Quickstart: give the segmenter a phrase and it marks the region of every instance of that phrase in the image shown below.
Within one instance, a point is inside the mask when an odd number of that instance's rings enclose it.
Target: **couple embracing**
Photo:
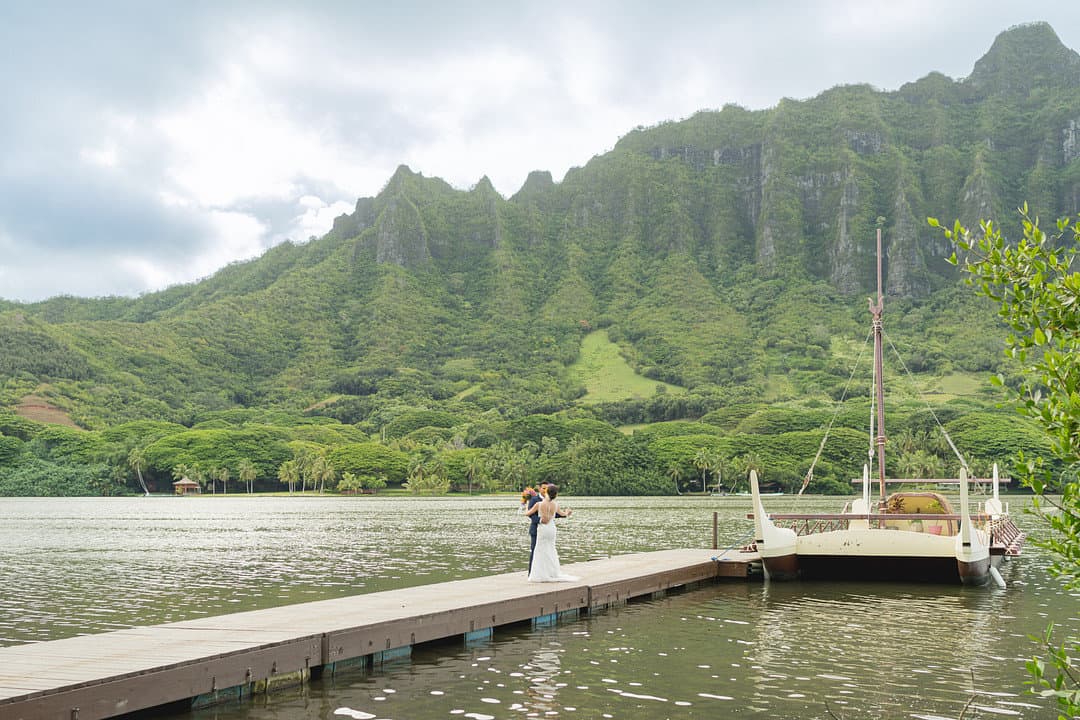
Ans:
[[[561,510],[556,500],[558,493],[558,486],[543,481],[539,487],[539,492],[528,496],[525,513],[530,519],[530,551],[528,581],[533,582],[576,582],[578,577],[562,573],[555,543],[556,539],[555,518],[569,517],[572,513],[572,509]]]

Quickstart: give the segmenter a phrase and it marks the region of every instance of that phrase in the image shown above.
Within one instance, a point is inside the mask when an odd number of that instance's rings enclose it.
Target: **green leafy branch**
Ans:
[[[1034,511],[1049,532],[1031,542],[1053,553],[1051,572],[1070,590],[1080,587],[1080,449],[1080,273],[1072,268],[1080,247],[1080,223],[1065,219],[1057,221],[1057,234],[1047,235],[1031,217],[1026,203],[1020,210],[1023,234],[1015,243],[1008,241],[992,221],[980,222],[981,233],[972,234],[958,222],[943,232],[956,249],[948,260],[969,274],[965,281],[977,288],[977,293],[997,302],[999,315],[1011,329],[1006,341],[1006,354],[1022,365],[1019,384],[1010,388],[999,374],[993,381],[1013,394],[1020,413],[1036,420],[1049,437],[1051,453],[1063,463],[1066,470],[1056,479],[1040,457],[1018,456],[1017,472],[1036,494]],[[1047,663],[1037,658],[1027,664],[1034,690],[1055,698],[1068,716],[1080,714],[1080,684],[1075,664],[1066,649],[1077,650],[1075,639],[1055,647],[1051,641],[1052,624],[1041,641],[1056,675],[1047,676]],[[1055,491],[1061,494],[1058,500],[1047,494]],[[941,227],[935,219],[928,219],[931,226]]]

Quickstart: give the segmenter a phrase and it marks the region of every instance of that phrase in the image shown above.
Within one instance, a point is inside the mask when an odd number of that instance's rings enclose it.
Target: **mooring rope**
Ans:
[[[751,530],[730,546],[718,555],[712,557],[711,559],[718,562],[729,552],[737,547],[745,546],[745,541],[753,537],[755,530],[751,528]]]

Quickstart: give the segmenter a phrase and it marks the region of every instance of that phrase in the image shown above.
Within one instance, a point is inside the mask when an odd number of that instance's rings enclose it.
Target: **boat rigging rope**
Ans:
[[[883,331],[883,333],[903,369],[922,400],[941,431],[946,441],[958,459],[962,467],[967,473],[970,478],[974,476],[967,462],[955,445],[941,422],[927,400],[918,389],[913,375],[908,369],[896,347],[888,336]]]
[[[871,329],[866,338],[853,365],[851,373],[843,389],[841,397],[832,416],[819,446],[817,453],[808,470],[798,494],[800,498],[813,478],[814,467],[820,458],[832,427],[843,405],[849,387],[857,369],[863,353],[872,336],[873,330]]]

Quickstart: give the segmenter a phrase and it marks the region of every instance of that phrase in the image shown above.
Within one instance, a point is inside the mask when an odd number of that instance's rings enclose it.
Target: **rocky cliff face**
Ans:
[[[429,259],[428,242],[422,219],[416,206],[405,197],[398,196],[390,199],[380,214],[376,224],[376,261],[381,264],[388,263],[403,267],[416,268]]]
[[[855,294],[863,285],[864,279],[858,276],[856,258],[858,251],[858,243],[852,232],[852,225],[859,206],[859,190],[853,174],[849,172],[845,177],[839,202],[837,217],[837,241],[829,247],[830,274],[829,279],[842,294]]]
[[[1061,152],[1063,164],[1068,164],[1080,157],[1080,142],[1078,142],[1078,135],[1080,135],[1080,118],[1075,118],[1068,121],[1062,132]]]
[[[461,397],[496,412],[546,412],[576,397],[564,373],[588,328],[606,327],[640,372],[695,387],[699,384],[749,388],[771,368],[790,369],[783,342],[823,348],[797,374],[825,380],[829,328],[804,327],[814,301],[835,318],[835,298],[818,284],[828,282],[842,294],[868,296],[874,285],[875,227],[884,228],[885,290],[890,299],[922,296],[955,282],[941,235],[926,226],[926,216],[974,225],[983,217],[1015,229],[1012,209],[1028,199],[1044,221],[1080,210],[1080,77],[1074,57],[1045,26],[1026,26],[1001,36],[968,81],[955,81],[936,73],[889,93],[862,87],[835,88],[807,101],[786,101],[768,111],[727,108],[633,133],[556,184],[548,173],[535,172],[513,198],[502,198],[484,177],[468,192],[400,167],[377,198],[363,198],[325,237],[305,245],[286,244],[202,282],[131,301],[56,301],[25,309],[27,321],[41,319],[32,334],[9,309],[7,330],[0,326],[0,356],[12,371],[100,384],[102,363],[78,364],[83,353],[105,347],[116,362],[116,397],[126,398],[133,387],[160,388],[181,378],[202,378],[206,407],[218,408],[240,388],[259,387],[263,397],[294,396],[298,387],[314,399],[339,385],[350,393],[382,392],[410,403]],[[137,412],[159,416],[170,407],[188,408],[187,389],[179,386],[168,405],[155,395]],[[353,413],[375,408],[358,394]],[[975,330],[952,342],[968,343]],[[510,378],[507,366],[525,372]]]
[[[977,227],[980,219],[999,217],[996,198],[1000,195],[995,190],[992,174],[985,166],[984,162],[977,158],[974,169],[965,181],[960,199],[960,207],[959,218],[966,227],[972,228]]]
[[[923,243],[919,240],[926,223],[916,219],[905,192],[901,190],[893,205],[894,224],[888,238],[885,261],[886,273],[886,295],[890,297],[926,297],[931,291],[923,249]]]
[[[572,171],[560,185],[548,173],[534,172],[509,202],[499,196],[485,177],[464,197],[400,167],[379,198],[358,203],[356,214],[341,221],[374,242],[377,261],[414,269],[463,253],[490,255],[498,265],[518,264],[513,254],[523,248],[541,249],[553,240],[584,247],[592,275],[626,259],[619,254],[629,241],[642,252],[641,262],[674,254],[693,256],[706,274],[736,262],[751,262],[762,275],[793,273],[827,280],[844,295],[872,290],[874,229],[881,215],[887,248],[886,283],[889,296],[921,297],[951,278],[952,270],[941,261],[945,243],[924,222],[928,215],[974,227],[985,217],[1007,226],[1011,210],[1032,197],[1044,218],[1080,211],[1080,56],[1063,46],[1049,26],[1037,23],[1003,32],[967,79],[955,82],[937,72],[892,94],[861,86],[835,89],[806,102],[786,101],[772,110],[754,113],[733,107],[630,134],[603,160]],[[1040,115],[1034,91],[1065,110]],[[440,210],[434,212],[428,192],[438,193]],[[637,159],[619,160],[627,152]]]

